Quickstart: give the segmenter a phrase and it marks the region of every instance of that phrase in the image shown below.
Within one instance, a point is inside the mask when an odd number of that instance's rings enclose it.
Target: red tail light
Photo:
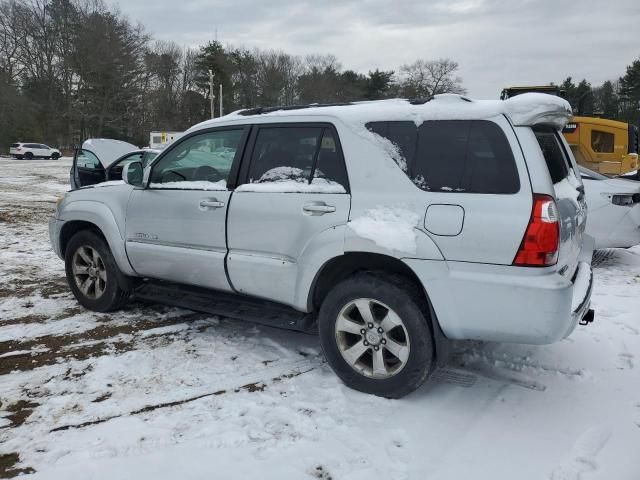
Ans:
[[[19,151],[21,150],[21,147],[17,147],[16,150]]]
[[[557,208],[554,200],[551,196],[538,194],[534,194],[532,213],[522,242],[514,260],[512,265],[523,266],[539,266],[541,267],[553,265],[557,262],[559,245],[559,224]]]

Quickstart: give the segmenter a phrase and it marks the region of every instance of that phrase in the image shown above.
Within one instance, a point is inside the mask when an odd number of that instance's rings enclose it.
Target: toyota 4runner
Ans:
[[[504,101],[473,101],[458,95],[441,95],[427,101],[392,100],[338,105],[261,108],[245,110],[195,125],[145,167],[134,160],[123,165],[122,180],[82,187],[81,178],[93,175],[71,175],[81,184],[63,197],[49,226],[54,251],[65,261],[69,286],[81,305],[102,312],[117,309],[132,297],[303,331],[318,331],[327,361],[348,387],[386,397],[401,397],[422,385],[444,354],[447,338],[542,344],[558,341],[570,334],[579,320],[591,321],[590,299],[592,284],[591,261],[593,242],[585,233],[586,211],[583,188],[572,153],[560,132],[572,113],[566,101],[546,94],[526,94]],[[100,162],[84,163],[82,168],[100,168]]]

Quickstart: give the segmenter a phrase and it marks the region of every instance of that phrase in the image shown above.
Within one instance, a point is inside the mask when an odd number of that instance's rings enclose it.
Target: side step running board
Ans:
[[[133,291],[133,298],[146,301],[165,304],[216,315],[249,321],[260,324],[310,333],[314,330],[314,314],[301,312],[290,307],[278,303],[242,295],[158,281],[145,281]]]

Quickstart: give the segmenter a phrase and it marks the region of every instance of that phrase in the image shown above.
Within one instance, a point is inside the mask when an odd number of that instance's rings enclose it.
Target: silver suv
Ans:
[[[145,167],[134,161],[123,166],[123,180],[78,188],[64,195],[50,224],[51,245],[65,262],[70,288],[82,306],[95,311],[115,310],[132,297],[303,331],[318,330],[325,356],[339,377],[351,388],[387,397],[402,397],[422,384],[445,353],[448,338],[539,344],[555,342],[570,334],[579,320],[590,321],[592,240],[584,234],[586,215],[583,187],[571,152],[559,131],[571,115],[569,106],[562,98],[530,93],[506,101],[473,101],[457,95],[442,95],[428,101],[395,100],[324,106],[261,108],[241,111],[194,126]]]

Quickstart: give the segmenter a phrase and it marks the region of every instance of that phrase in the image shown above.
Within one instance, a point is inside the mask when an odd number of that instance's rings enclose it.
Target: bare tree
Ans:
[[[462,79],[455,74],[459,68],[458,63],[447,58],[436,60],[418,60],[412,64],[408,65],[403,65],[400,69],[400,91],[403,96],[410,98],[426,98],[443,93],[456,93],[463,94],[467,91],[462,87]]]

